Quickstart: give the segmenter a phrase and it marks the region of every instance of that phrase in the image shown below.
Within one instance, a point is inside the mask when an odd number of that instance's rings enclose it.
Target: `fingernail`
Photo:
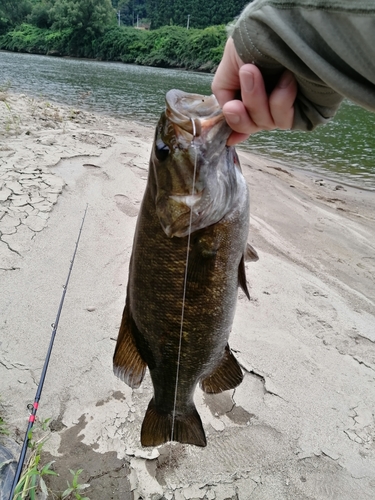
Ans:
[[[254,77],[252,73],[250,72],[245,73],[244,71],[243,76],[241,79],[241,86],[244,90],[246,92],[250,92],[253,90],[254,86]]]
[[[290,71],[286,71],[280,79],[278,83],[277,87],[281,88],[285,88],[289,86],[293,79],[293,75]]]
[[[231,124],[235,125],[239,123],[240,122],[240,118],[239,115],[231,113],[227,113],[226,112],[225,117],[229,125]]]

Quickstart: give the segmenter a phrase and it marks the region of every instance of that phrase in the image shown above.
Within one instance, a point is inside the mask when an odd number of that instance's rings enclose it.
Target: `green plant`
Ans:
[[[32,98],[28,98],[28,102],[31,114],[33,117],[35,116],[38,105],[38,101],[35,100],[37,99]]]
[[[39,492],[43,493],[46,499],[51,492],[53,498],[58,498],[61,500],[90,500],[89,498],[80,494],[91,485],[87,484],[79,484],[79,477],[84,469],[73,470],[69,470],[73,477],[71,484],[67,480],[68,488],[62,493],[57,493],[48,488],[44,479],[47,476],[59,476],[52,468],[54,461],[51,461],[42,466],[41,463],[41,456],[43,451],[43,447],[49,437],[50,431],[49,426],[50,418],[39,420],[35,427],[31,429],[28,436],[29,442],[28,441],[29,454],[21,475],[14,492],[13,500],[37,500]],[[9,435],[8,425],[0,415],[0,435]],[[35,440],[34,436],[39,436]]]
[[[9,431],[7,427],[7,425],[1,416],[0,417],[0,435],[9,435]]]
[[[6,98],[2,100],[8,111],[8,116],[5,123],[5,129],[8,134],[11,130],[13,125],[15,131],[17,135],[19,134],[20,118],[20,116],[13,113],[12,109]]]
[[[0,436],[3,435],[9,435],[9,432],[8,427],[5,421],[1,415],[0,416]],[[0,405],[2,409],[1,399],[0,397]]]
[[[33,430],[30,430],[29,435],[29,442],[30,454],[27,461],[15,490],[13,500],[36,500],[38,491],[40,490],[46,495],[48,495],[48,491],[43,476],[52,475],[57,475],[57,473],[51,469],[54,462],[53,460],[42,467],[40,463],[42,449],[49,436],[45,434],[49,429],[48,424],[50,419],[47,419],[40,422],[38,427],[43,431],[42,437],[36,441],[33,440]]]
[[[83,469],[79,469],[76,471],[70,470],[71,474],[73,475],[73,479],[71,484],[67,480],[68,487],[62,494],[62,500],[66,500],[75,498],[77,500],[90,500],[89,497],[82,497],[80,493],[82,491],[91,485],[86,483],[85,484],[81,484],[78,482],[79,476],[83,471]]]
[[[9,80],[6,81],[1,83],[0,86],[0,93],[5,93],[10,89],[11,85],[11,81]]]

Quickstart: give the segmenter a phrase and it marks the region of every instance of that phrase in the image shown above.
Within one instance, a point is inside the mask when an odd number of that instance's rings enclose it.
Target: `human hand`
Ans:
[[[267,95],[262,74],[254,64],[246,64],[239,58],[234,45],[233,39],[229,38],[225,48],[222,60],[219,65],[212,84],[212,90],[222,108],[227,122],[233,131],[227,142],[228,145],[234,145],[244,140],[252,134],[261,130],[288,129],[292,127],[294,115],[294,103],[297,93],[297,84],[292,72],[285,70],[276,86],[269,96]],[[235,99],[236,95],[240,89],[242,100]]]

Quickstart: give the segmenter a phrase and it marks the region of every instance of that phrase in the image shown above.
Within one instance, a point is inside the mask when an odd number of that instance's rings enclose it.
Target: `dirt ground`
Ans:
[[[50,481],[51,490],[62,491],[71,477],[69,469],[83,468],[82,481],[91,483],[86,494],[92,500],[114,499],[219,500],[346,500],[375,498],[375,193],[335,183],[252,154],[240,153],[242,167],[251,191],[251,223],[249,240],[259,253],[259,262],[246,264],[251,302],[240,292],[230,343],[246,375],[237,390],[210,397],[197,390],[195,400],[209,440],[206,449],[170,443],[154,449],[142,448],[139,441],[140,426],[153,390],[149,376],[135,392],[113,376],[112,357],[124,303],[129,260],[136,219],[146,182],[153,129],[137,123],[127,122],[9,94],[1,97],[9,106],[0,106],[0,390],[3,417],[9,423],[12,435],[19,440],[27,426],[27,404],[33,401],[57,311],[86,203],[88,211],[62,313],[38,414],[40,419],[51,418],[51,436],[45,447],[45,461],[53,459],[60,476]]]

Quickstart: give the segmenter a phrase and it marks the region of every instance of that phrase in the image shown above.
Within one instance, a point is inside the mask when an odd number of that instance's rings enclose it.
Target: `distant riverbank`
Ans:
[[[93,37],[86,37],[77,44],[76,33],[70,28],[56,30],[41,28],[25,23],[0,37],[0,49],[23,53],[90,58],[105,61],[111,61],[166,68],[182,68],[210,72],[215,70],[221,59],[225,42],[227,37],[224,26],[213,26],[202,29],[188,29],[177,26],[166,26],[156,30],[150,31],[127,27],[119,27],[115,26],[107,29],[102,35]]]

